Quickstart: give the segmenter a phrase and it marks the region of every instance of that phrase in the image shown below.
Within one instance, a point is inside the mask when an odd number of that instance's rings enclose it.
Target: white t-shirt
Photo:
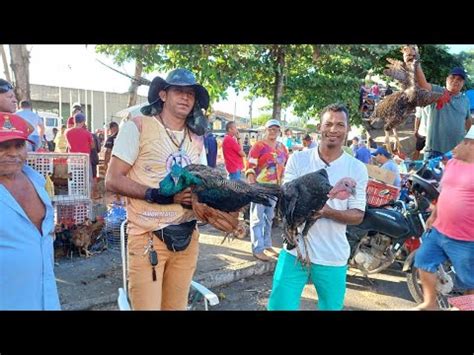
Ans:
[[[133,165],[138,156],[139,152],[139,138],[140,134],[138,129],[136,125],[133,121],[126,121],[123,125],[118,134],[113,147],[112,154],[116,156],[130,165]],[[205,149],[203,149],[200,156],[200,163],[207,166],[207,159]],[[179,142],[183,139],[184,135],[184,130],[182,131],[172,131]]]
[[[326,201],[331,208],[339,210],[358,209],[365,212],[366,202],[366,188],[368,180],[368,175],[366,166],[361,162],[345,152],[327,167],[326,163],[320,159],[318,149],[310,149],[303,151],[294,153],[290,157],[286,167],[283,182],[288,182],[308,173],[316,171],[323,168],[326,168],[331,185],[335,185],[338,180],[345,177],[351,177],[357,182],[356,191],[356,198],[351,196],[348,200],[343,201],[335,199]],[[350,254],[350,246],[346,237],[346,225],[331,219],[325,218],[321,218],[310,228],[307,238],[309,251],[308,250],[311,263],[329,266],[342,266],[346,265]],[[299,239],[298,244],[301,251],[305,256],[304,246],[303,242]],[[288,251],[292,255],[296,256],[296,248]]]
[[[427,107],[416,107],[416,111],[415,116],[419,118],[420,118],[420,124],[418,130],[418,134],[426,138],[427,134],[428,120],[430,115],[429,114],[428,109],[429,111],[429,106],[425,106]]]

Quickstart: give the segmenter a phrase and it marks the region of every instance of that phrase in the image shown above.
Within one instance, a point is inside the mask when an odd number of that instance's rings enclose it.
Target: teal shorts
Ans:
[[[327,266],[315,264],[311,264],[311,272],[305,267],[292,255],[283,249],[279,256],[273,279],[273,284],[268,306],[268,310],[299,310],[300,306],[301,294],[310,276],[315,287],[318,297],[318,310],[342,310],[344,305],[344,300],[346,289],[346,283],[347,265],[343,266]]]

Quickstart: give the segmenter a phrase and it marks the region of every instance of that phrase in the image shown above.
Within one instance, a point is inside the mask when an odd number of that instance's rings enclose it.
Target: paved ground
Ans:
[[[219,310],[265,310],[271,288],[273,271],[276,262],[259,262],[252,256],[249,239],[222,242],[223,236],[213,228],[206,226],[201,228],[200,251],[197,270],[194,279],[208,287],[219,296],[220,304],[212,309]],[[117,289],[122,286],[122,273],[120,253],[118,249],[109,249],[88,259],[75,257],[71,259],[61,259],[57,261],[56,274],[62,307],[66,310],[116,310]],[[346,308],[355,310],[404,309],[414,306],[406,285],[404,274],[396,269],[372,276],[373,286],[360,276],[355,275],[355,271],[351,269],[348,275],[348,289],[346,297]],[[307,285],[302,296],[301,308],[309,310],[315,309],[316,295],[313,285]],[[272,233],[276,249],[281,246],[281,231],[277,226]]]
[[[370,285],[365,279],[359,276],[354,276],[355,270],[350,270],[348,274],[347,292],[345,300],[345,309],[350,310],[397,310],[413,308],[415,304],[411,298],[406,285],[404,275],[400,272],[392,270],[373,276],[374,286]],[[216,288],[213,291],[219,296],[220,304],[212,308],[214,310],[265,310],[267,305],[272,283],[272,272],[267,274],[240,280],[231,284]],[[308,284],[303,291],[301,302],[301,309],[306,310],[314,310],[317,303],[317,296],[313,284]]]

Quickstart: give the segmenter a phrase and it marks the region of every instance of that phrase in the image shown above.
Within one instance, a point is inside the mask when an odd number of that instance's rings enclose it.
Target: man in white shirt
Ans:
[[[28,142],[27,147],[28,151],[35,151],[41,147],[45,132],[45,126],[42,118],[38,115],[32,111],[32,106],[31,102],[23,99],[20,103],[20,110],[17,111],[16,114],[24,119],[31,124],[34,128],[34,132],[32,132],[28,138],[29,140],[34,142],[34,145]]]
[[[347,261],[350,255],[350,248],[345,234],[347,224],[360,224],[363,218],[366,204],[366,189],[368,178],[367,170],[364,164],[343,151],[343,147],[349,128],[349,119],[347,109],[341,105],[334,104],[326,107],[321,114],[321,140],[318,148],[307,150],[293,154],[287,164],[283,181],[285,183],[306,174],[323,168],[327,170],[330,182],[333,186],[338,180],[344,177],[352,177],[357,183],[356,199],[352,197],[347,200],[329,200],[319,212],[321,218],[311,227],[307,236],[308,252],[311,263],[310,270],[302,265],[297,259],[295,249],[287,250],[286,245],[280,254],[274,275],[272,290],[268,306],[268,310],[299,310],[301,294],[310,276],[318,294],[318,309],[323,310],[339,310],[343,308],[346,286]],[[300,242],[299,245],[304,255],[304,243]]]
[[[428,111],[429,107],[416,107],[415,120],[415,126],[414,133],[416,141],[416,145],[415,150],[412,157],[413,160],[418,160],[421,152],[424,148],[426,143],[427,130],[429,115]]]

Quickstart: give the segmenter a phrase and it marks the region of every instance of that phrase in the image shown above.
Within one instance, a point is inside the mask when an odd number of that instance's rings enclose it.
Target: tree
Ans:
[[[253,117],[252,123],[254,127],[256,127],[263,126],[266,122],[272,118],[272,114],[270,113],[263,113],[258,116],[254,118]]]
[[[4,68],[4,72],[6,80],[11,83],[12,82],[8,65],[8,63],[5,50],[4,45],[1,45],[0,49]]]
[[[153,55],[153,50],[156,50],[156,45],[144,44],[146,45],[98,45],[96,48],[96,52],[113,56],[115,63],[120,65],[128,61],[135,61],[135,69],[133,77],[136,78],[131,80],[131,84],[128,90],[129,95],[127,107],[130,107],[137,104],[137,91],[139,86],[141,85],[138,80],[142,75],[143,71],[148,72],[153,67],[155,59]]]
[[[455,56],[462,62],[464,68],[468,74],[468,77],[465,83],[466,90],[467,89],[472,89],[474,86],[473,77],[474,79],[474,50],[471,50],[467,52],[462,52]]]
[[[15,92],[16,96],[19,101],[24,100],[31,100],[30,90],[29,75],[29,59],[30,57],[29,52],[26,47],[26,45],[10,45],[11,65],[12,70],[14,74],[15,80]]]
[[[208,89],[212,101],[226,98],[226,90],[231,86],[236,92],[247,91],[254,97],[264,97],[272,102],[272,118],[281,119],[281,110],[292,106],[296,114],[305,120],[315,115],[325,106],[331,103],[340,102],[347,105],[351,113],[358,112],[358,87],[370,69],[376,67],[381,58],[391,50],[399,50],[399,45],[316,45],[266,44],[264,45],[164,45],[154,46],[146,57],[148,61],[144,66],[144,71],[166,71],[179,67],[184,67],[194,71],[198,80]],[[98,51],[114,55],[117,62],[137,57],[137,53],[132,46],[108,46],[98,46]],[[357,114],[351,114],[351,121],[356,124],[361,122],[361,117]],[[385,65],[385,61],[379,65],[380,72]]]

